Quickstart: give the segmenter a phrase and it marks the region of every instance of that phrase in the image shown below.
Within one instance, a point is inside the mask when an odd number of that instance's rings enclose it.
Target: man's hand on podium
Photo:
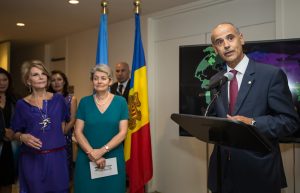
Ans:
[[[233,116],[231,116],[227,114],[227,118],[231,120],[240,121],[244,123],[249,125],[253,125],[254,118],[253,120],[253,118],[249,118],[244,116],[239,115]]]

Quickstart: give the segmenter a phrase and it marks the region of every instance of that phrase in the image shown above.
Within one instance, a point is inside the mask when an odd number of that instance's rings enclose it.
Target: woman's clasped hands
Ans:
[[[95,162],[100,169],[104,169],[106,164],[106,161],[104,157],[103,156],[105,153],[105,151],[102,151],[102,148],[98,149],[94,149],[88,152],[87,154],[89,158],[92,162]]]

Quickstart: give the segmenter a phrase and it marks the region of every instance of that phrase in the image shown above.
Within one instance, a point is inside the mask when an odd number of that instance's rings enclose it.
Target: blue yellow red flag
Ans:
[[[126,170],[129,180],[129,193],[144,193],[144,188],[148,181],[152,178],[153,172],[152,157],[149,114],[148,105],[147,72],[143,46],[141,37],[140,24],[140,18],[139,14],[135,14],[135,40],[130,87],[128,102],[130,116],[127,136],[125,140],[125,152]]]

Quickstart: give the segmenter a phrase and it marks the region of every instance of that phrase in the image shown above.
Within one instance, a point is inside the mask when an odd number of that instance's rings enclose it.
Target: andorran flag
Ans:
[[[139,14],[135,14],[135,41],[133,59],[131,79],[130,84],[130,88],[128,100],[129,112],[130,116],[127,136],[125,140],[125,151],[126,170],[129,182],[129,189],[130,193],[144,193],[144,187],[148,181],[152,178],[153,173],[150,129],[148,105],[147,73],[144,52],[141,38],[140,25],[140,19]]]

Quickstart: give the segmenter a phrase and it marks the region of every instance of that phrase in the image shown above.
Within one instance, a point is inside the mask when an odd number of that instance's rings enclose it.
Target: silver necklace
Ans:
[[[42,126],[41,129],[44,132],[46,132],[44,131],[49,129],[46,129],[50,123],[51,123],[50,117],[48,117],[47,108],[48,110],[47,105],[48,107],[48,102],[46,99],[45,104],[45,115],[42,111],[42,109],[40,109],[37,103],[37,99],[35,96],[35,102],[38,109],[41,115],[42,119],[42,121],[38,123]],[[43,106],[43,99],[42,101],[42,108]]]

